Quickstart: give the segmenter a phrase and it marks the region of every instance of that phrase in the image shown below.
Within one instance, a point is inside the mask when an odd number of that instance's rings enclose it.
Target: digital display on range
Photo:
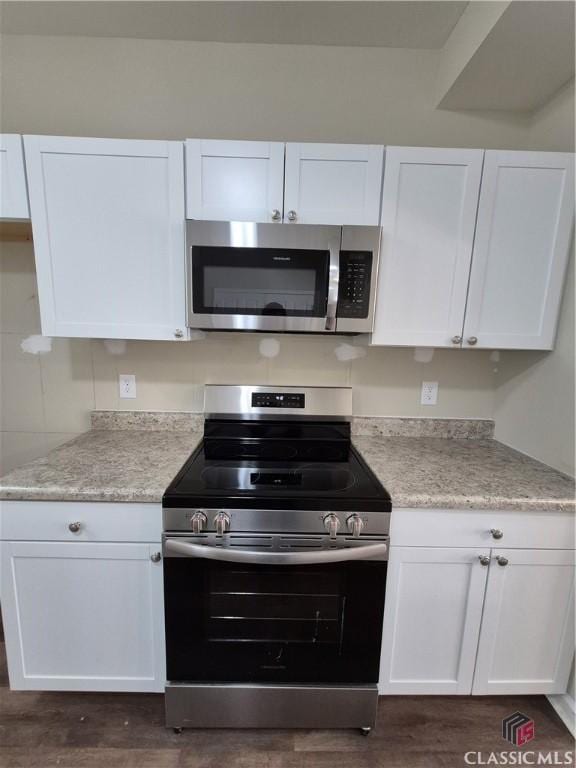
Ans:
[[[263,408],[305,408],[305,397],[304,393],[284,393],[256,392],[252,394],[252,399],[251,403],[252,407]]]

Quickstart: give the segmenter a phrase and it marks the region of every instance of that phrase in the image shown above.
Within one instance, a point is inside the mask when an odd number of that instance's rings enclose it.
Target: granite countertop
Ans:
[[[394,508],[412,507],[476,509],[575,511],[575,485],[573,479],[492,439],[450,439],[430,437],[368,437],[356,436],[353,442],[368,464],[390,493]]]
[[[57,448],[43,457],[12,471],[0,480],[0,499],[130,502],[160,502],[164,492],[180,468],[197,445],[202,436],[200,431],[179,432],[131,429],[127,430],[95,430],[88,432]]]
[[[413,507],[530,510],[574,510],[574,480],[492,439],[459,439],[438,437],[366,436],[357,435],[352,439],[361,454],[391,494],[394,508]],[[201,438],[200,421],[189,424],[187,430],[161,429],[151,421],[146,428],[132,421],[125,421],[120,428],[108,429],[102,418],[92,422],[97,428],[52,451],[46,456],[13,471],[0,480],[0,499],[139,502],[160,502],[164,491]]]

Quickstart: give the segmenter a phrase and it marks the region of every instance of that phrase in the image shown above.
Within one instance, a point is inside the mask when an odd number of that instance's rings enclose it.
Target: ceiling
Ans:
[[[299,44],[427,49],[441,49],[469,3],[452,1],[399,2],[337,2],[308,0],[304,2],[285,2],[279,0],[270,2],[37,2],[1,2],[2,31],[9,34],[68,35],[184,40],[193,41],[247,43]]]

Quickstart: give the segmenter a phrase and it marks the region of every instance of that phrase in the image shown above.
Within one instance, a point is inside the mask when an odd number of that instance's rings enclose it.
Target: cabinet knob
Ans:
[[[156,563],[160,562],[162,557],[160,552],[155,552],[150,555],[150,558],[152,562]]]
[[[488,566],[490,562],[490,557],[485,555],[479,555],[479,560],[482,566]]]
[[[462,343],[462,336],[458,335],[454,335],[451,340],[453,344],[457,345]]]
[[[288,213],[287,217],[290,222],[292,222],[296,221],[297,217],[296,211],[292,210],[291,209]]]
[[[490,529],[490,531],[493,538],[497,540],[502,539],[504,534],[502,530],[494,528]]]
[[[216,530],[216,536],[222,536],[230,530],[230,516],[221,510],[214,518],[214,523]]]
[[[184,334],[184,332],[180,329],[176,329],[174,332],[174,337],[177,338],[183,338]]]
[[[508,565],[509,561],[506,557],[500,555],[496,557],[497,564],[501,566],[504,566]]]
[[[472,346],[477,344],[478,340],[478,338],[474,336],[472,336],[467,339],[467,343]]]
[[[272,220],[275,221],[280,221],[281,217],[281,211],[277,209],[273,209],[271,216]]]
[[[68,526],[70,532],[74,533],[78,533],[81,529],[82,526],[80,522],[71,522]]]

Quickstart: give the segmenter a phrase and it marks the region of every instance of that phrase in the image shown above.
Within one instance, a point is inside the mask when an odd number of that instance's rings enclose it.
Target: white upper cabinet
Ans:
[[[43,335],[54,336],[136,339],[186,339],[185,311],[184,176],[183,146],[181,142],[28,136],[24,137]]]
[[[0,219],[26,219],[30,218],[27,193],[22,140],[21,135],[11,134],[0,134]]]
[[[373,343],[379,345],[447,347],[461,344],[483,157],[483,150],[387,147],[382,208],[382,240]]]
[[[472,694],[545,694],[564,693],[574,656],[574,550],[493,549],[482,621]]]
[[[464,334],[464,344],[490,348],[551,349],[553,345],[572,233],[574,213],[574,156],[570,154],[542,152],[486,151]]]
[[[284,221],[306,224],[347,225],[378,225],[379,221],[382,179],[383,147],[376,145],[303,143],[287,143],[286,147]]]
[[[284,162],[284,142],[206,140],[186,140],[186,215],[188,219],[266,222],[281,221],[283,210]]]

